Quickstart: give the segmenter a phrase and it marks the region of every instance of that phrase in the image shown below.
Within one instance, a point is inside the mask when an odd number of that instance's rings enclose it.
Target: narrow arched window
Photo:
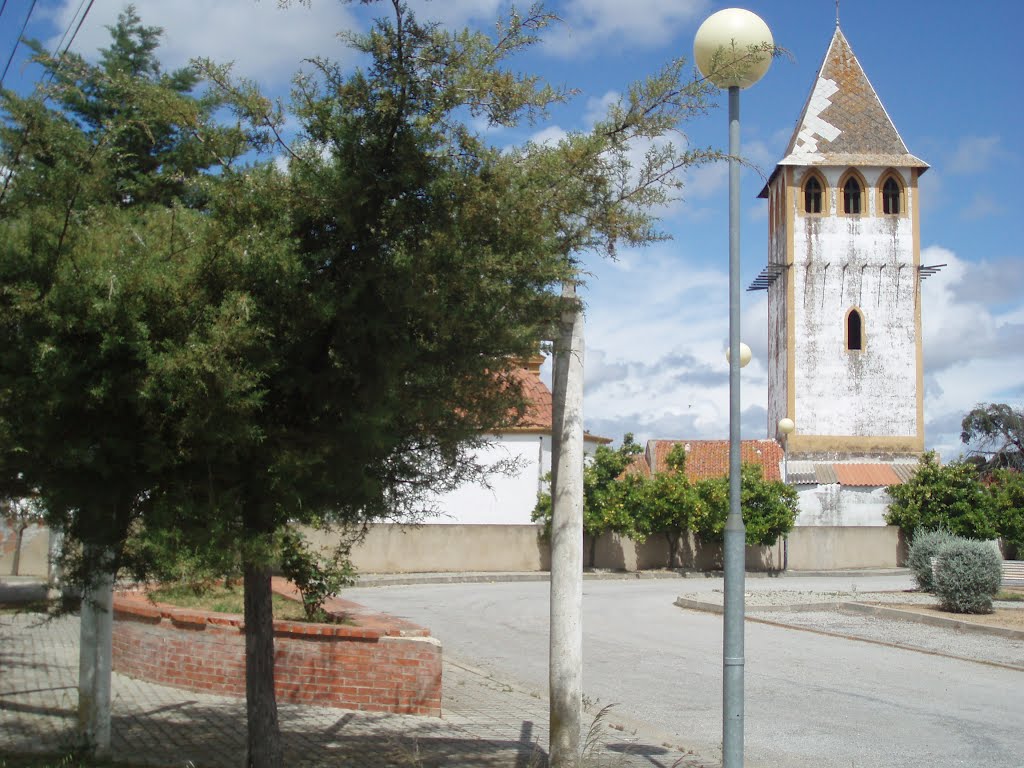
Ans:
[[[862,210],[862,193],[861,186],[857,179],[851,176],[845,183],[843,188],[844,208],[844,213],[849,214],[861,214]]]
[[[804,207],[805,213],[812,214],[818,214],[822,212],[822,185],[816,177],[811,176],[804,186]]]
[[[900,214],[900,201],[901,193],[900,186],[896,180],[890,176],[883,185],[882,194],[883,210],[884,214],[892,215],[896,215]]]
[[[847,316],[847,327],[846,332],[847,350],[852,351],[859,351],[863,349],[863,320],[859,311],[855,309],[851,309]]]

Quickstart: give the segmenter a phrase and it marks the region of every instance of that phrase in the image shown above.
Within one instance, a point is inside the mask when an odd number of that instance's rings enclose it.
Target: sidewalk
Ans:
[[[546,765],[548,700],[490,678],[466,666],[447,660],[444,665],[443,718],[427,718],[286,705],[278,709],[287,766],[330,766],[334,768],[419,768],[464,767],[541,768]],[[73,615],[51,620],[39,614],[0,614],[0,752],[12,753],[59,749],[72,741],[77,701],[78,619]],[[245,701],[168,688],[113,674],[113,750],[116,758],[160,766],[193,766],[197,768],[236,768],[245,754]],[[616,721],[614,711],[597,730],[600,744],[592,762],[592,767],[709,768],[718,765],[661,745],[658,737],[608,727]]]

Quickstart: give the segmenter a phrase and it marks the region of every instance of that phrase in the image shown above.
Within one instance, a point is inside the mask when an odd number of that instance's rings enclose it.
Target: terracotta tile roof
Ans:
[[[685,470],[687,477],[692,480],[726,476],[729,471],[729,440],[653,440],[648,442],[647,457],[653,472],[667,471],[665,459],[673,447],[678,444],[689,445]],[[763,469],[764,477],[769,480],[781,480],[780,466],[783,456],[782,446],[775,440],[741,440],[741,464],[759,464]]]
[[[627,466],[620,477],[636,475],[647,478],[651,476],[651,469],[645,454],[640,454],[635,456],[631,464]]]
[[[866,463],[862,464],[832,464],[840,485],[878,487],[900,484],[902,482],[889,463]]]
[[[513,429],[539,429],[551,432],[552,426],[552,394],[539,375],[528,368],[521,368],[510,371],[510,377],[522,387],[522,392],[526,405],[526,409],[523,416]]]
[[[906,482],[917,472],[918,464],[909,462],[881,462],[841,463],[800,460],[788,462],[788,480],[793,485],[836,484],[866,487],[882,487]]]
[[[778,165],[828,165],[832,166],[871,165],[928,168],[927,164],[910,154],[841,30],[837,27],[814,84],[784,156]]]
[[[552,393],[540,378],[540,366],[545,358],[539,356],[530,359],[525,367],[510,370],[507,375],[521,386],[526,408],[522,417],[516,425],[506,430],[508,432],[518,432],[551,433],[553,426],[552,413]],[[584,437],[586,441],[606,444],[612,442],[612,439],[595,435],[585,432]]]

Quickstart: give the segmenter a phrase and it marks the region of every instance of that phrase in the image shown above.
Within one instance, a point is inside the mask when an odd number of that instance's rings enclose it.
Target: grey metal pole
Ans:
[[[745,561],[745,528],[741,513],[740,391],[740,162],[739,86],[730,86],[729,91],[729,365],[730,395],[729,482],[729,507],[724,536],[723,730],[723,768],[742,768],[744,744],[744,597]]]

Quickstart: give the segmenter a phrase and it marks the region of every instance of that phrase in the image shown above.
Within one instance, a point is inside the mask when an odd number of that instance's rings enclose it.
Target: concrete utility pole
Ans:
[[[575,283],[565,282],[562,289],[562,297],[570,306],[564,312],[554,352],[553,393],[553,439],[549,674],[550,738],[549,762],[552,768],[576,768],[581,752],[582,712],[582,583],[583,545],[583,470],[584,452],[583,429],[584,319],[582,307],[577,304]]]
[[[97,756],[110,754],[111,731],[112,618],[113,574],[104,566],[112,560],[108,551],[103,556],[90,558],[101,566],[83,591],[80,619],[79,703],[78,708],[79,734],[84,746],[95,749]]]

